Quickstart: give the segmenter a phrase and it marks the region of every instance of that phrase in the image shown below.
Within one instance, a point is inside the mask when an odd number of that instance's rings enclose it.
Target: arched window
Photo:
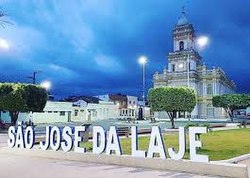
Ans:
[[[184,43],[185,42],[181,41],[179,43],[179,50],[182,51],[184,50]]]

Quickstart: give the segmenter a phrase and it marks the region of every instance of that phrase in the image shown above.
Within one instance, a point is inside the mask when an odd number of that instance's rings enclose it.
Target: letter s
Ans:
[[[16,135],[15,137],[15,127],[14,126],[10,126],[8,130],[8,134],[9,138],[8,141],[8,145],[11,149],[12,148],[15,146]]]

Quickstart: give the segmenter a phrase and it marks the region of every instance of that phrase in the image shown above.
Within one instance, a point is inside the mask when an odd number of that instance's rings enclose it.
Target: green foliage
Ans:
[[[189,88],[181,87],[165,87],[167,88],[162,88],[150,89],[149,92],[148,97],[150,106],[152,111],[166,111],[168,114],[170,118],[172,123],[172,127],[174,128],[174,117],[176,116],[176,112],[180,111],[184,111],[191,112],[194,108],[196,104],[196,95],[193,89]]]
[[[151,109],[154,111],[164,111],[168,112],[179,111],[184,111],[191,112],[194,108],[196,104],[196,95],[193,89],[181,87],[165,87],[167,88],[162,88],[150,89],[148,97]]]
[[[225,109],[225,110],[229,115],[232,119],[232,114],[233,110],[238,109],[240,109],[245,108],[250,106],[250,94],[223,94],[225,95],[214,96],[212,100],[212,102],[214,107],[221,107]]]
[[[44,109],[47,99],[47,93],[45,89],[39,86],[33,85],[26,85],[24,86],[25,92],[26,106],[27,111],[38,112],[44,111],[42,110]]]
[[[35,85],[24,84],[16,83],[0,83],[0,109],[9,111],[12,119],[12,123],[15,124],[18,117],[18,113],[21,112],[30,112],[28,111],[37,112],[42,111],[45,106],[47,99],[47,93],[45,89],[39,86]]]

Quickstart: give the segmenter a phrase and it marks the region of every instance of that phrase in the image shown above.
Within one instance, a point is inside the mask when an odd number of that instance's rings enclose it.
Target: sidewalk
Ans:
[[[0,154],[0,177],[9,178],[23,177],[24,178],[32,177],[41,178],[80,178],[84,177],[93,178],[100,178],[104,177],[109,178],[168,178],[208,178],[212,176],[197,175],[183,172],[163,171],[153,170],[141,168],[137,168],[122,166],[104,164],[88,163],[77,161],[72,161],[53,159],[32,157],[28,156],[6,155]]]

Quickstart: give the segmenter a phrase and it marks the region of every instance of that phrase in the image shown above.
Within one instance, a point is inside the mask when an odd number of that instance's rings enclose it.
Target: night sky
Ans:
[[[152,75],[157,71],[162,71],[167,64],[166,56],[172,49],[172,30],[181,13],[181,7],[186,4],[187,17],[194,26],[197,35],[208,35],[211,43],[201,53],[203,60],[209,67],[216,66],[223,68],[230,78],[236,82],[238,92],[250,92],[250,0],[192,0],[187,1],[179,0],[80,0],[71,1],[61,0],[2,0],[0,4],[3,11],[7,12],[10,17],[0,19],[10,21],[13,25],[6,25],[0,29],[0,80],[11,82],[32,82],[27,76],[31,75],[33,71],[43,71],[37,75],[37,84],[47,79],[52,82],[51,92],[58,98],[73,95],[93,95],[111,93],[121,93],[140,96],[142,89],[142,68],[137,61],[139,56],[144,55],[148,57],[148,62],[146,68],[147,82],[147,88],[152,87]]]

